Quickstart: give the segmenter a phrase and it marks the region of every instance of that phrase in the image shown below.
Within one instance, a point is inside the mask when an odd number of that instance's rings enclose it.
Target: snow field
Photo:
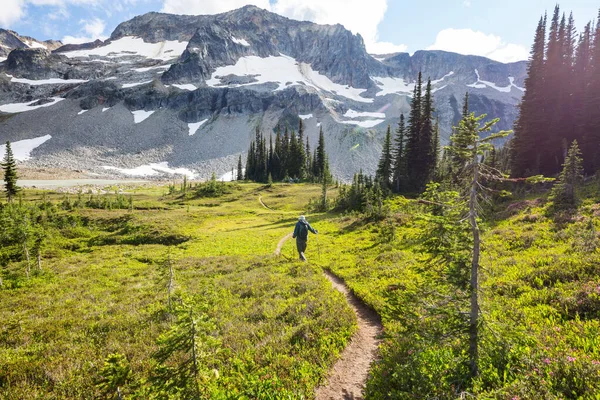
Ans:
[[[30,159],[32,155],[30,155],[33,150],[52,138],[51,135],[46,135],[41,137],[13,142],[11,144],[11,148],[13,152],[15,159],[19,161],[25,161]],[[0,156],[3,158],[5,155],[6,149],[6,145],[0,145]]]
[[[169,41],[165,41],[157,43],[146,43],[142,38],[129,36],[111,42],[95,49],[81,50],[77,50],[69,52],[60,53],[70,58],[82,57],[101,56],[112,58],[116,58],[128,56],[141,56],[146,58],[167,61],[180,56],[187,47],[187,42]]]

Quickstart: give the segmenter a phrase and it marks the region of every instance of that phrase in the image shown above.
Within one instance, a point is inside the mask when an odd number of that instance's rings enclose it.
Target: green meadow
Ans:
[[[600,392],[600,240],[600,191],[595,181],[586,187],[577,214],[560,219],[548,217],[545,193],[497,203],[487,211],[483,227],[481,310],[483,317],[480,376],[472,383],[468,378],[467,333],[461,330],[462,303],[456,299],[456,288],[440,278],[444,274],[426,242],[440,232],[428,207],[399,196],[385,200],[386,214],[376,217],[344,212],[311,213],[308,202],[321,196],[320,185],[219,184],[218,191],[191,188],[186,192],[165,188],[126,189],[124,195],[68,195],[25,190],[21,207],[32,207],[31,216],[46,229],[39,270],[32,250],[29,278],[23,249],[16,242],[1,249],[2,283],[0,294],[0,399],[165,398],[190,398],[188,389],[206,399],[313,399],[315,387],[325,383],[328,372],[356,330],[356,318],[342,295],[335,291],[322,273],[322,267],[343,278],[352,291],[383,318],[384,334],[379,360],[373,366],[366,390],[367,399],[457,398],[464,396],[485,399],[597,399]],[[297,262],[293,240],[284,243],[281,256],[273,255],[279,241],[290,233],[301,212],[320,233],[318,238],[310,236],[307,264]],[[192,325],[196,344],[194,379],[190,380],[190,355],[182,338]]]

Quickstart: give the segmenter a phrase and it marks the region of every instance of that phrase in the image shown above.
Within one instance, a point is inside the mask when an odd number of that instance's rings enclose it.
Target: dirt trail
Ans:
[[[262,199],[262,195],[259,196],[259,201],[264,208],[271,211],[276,211],[274,210],[270,207],[265,204]]]
[[[369,308],[351,292],[342,280],[329,271],[324,270],[324,273],[335,289],[342,293],[357,316],[358,330],[342,353],[340,358],[330,372],[327,385],[317,388],[315,394],[316,400],[356,400],[363,399],[363,391],[372,362],[377,359],[382,327],[380,318],[374,311]],[[279,242],[275,254],[280,256],[282,246],[293,235],[289,234]]]

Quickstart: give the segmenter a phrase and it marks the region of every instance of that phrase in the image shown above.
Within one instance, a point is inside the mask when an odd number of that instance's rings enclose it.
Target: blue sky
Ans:
[[[22,34],[41,39],[59,39],[68,42],[79,42],[106,38],[119,23],[139,14],[151,11],[162,11],[193,14],[211,14],[229,10],[251,3],[292,18],[311,20],[320,23],[341,23],[354,32],[362,35],[369,51],[373,53],[384,53],[398,51],[412,52],[422,49],[440,49],[467,54],[476,54],[507,62],[526,58],[532,41],[535,27],[540,16],[546,9],[551,14],[556,0],[504,0],[500,1],[470,0],[433,0],[418,2],[411,0],[158,0],[0,0],[2,7],[0,14],[0,27],[13,29]],[[573,12],[579,30],[588,21],[596,18],[600,2],[589,0],[571,0],[562,4],[563,9]]]

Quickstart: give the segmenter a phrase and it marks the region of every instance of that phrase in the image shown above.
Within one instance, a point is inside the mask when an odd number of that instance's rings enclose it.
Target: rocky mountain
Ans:
[[[308,138],[314,145],[320,128],[324,129],[334,175],[346,180],[361,168],[369,173],[374,171],[388,123],[395,127],[400,113],[408,113],[410,99],[419,70],[432,79],[437,113],[445,140],[460,116],[462,96],[469,90],[473,111],[501,118],[500,128],[511,128],[516,116],[526,72],[526,62],[504,64],[484,58],[437,51],[418,51],[412,56],[404,53],[381,56],[367,54],[362,37],[353,34],[340,25],[323,25],[291,20],[251,5],[231,12],[209,16],[185,16],[149,13],[120,24],[107,41],[55,48],[46,41],[46,48],[29,45],[14,33],[0,37],[3,48],[12,48],[5,61],[0,63],[0,141],[16,141],[20,158],[33,165],[85,169],[97,174],[119,173],[134,176],[162,176],[166,174],[183,173],[202,178],[231,171],[240,153],[245,152],[258,124],[267,135],[278,125],[297,126],[300,118],[304,120]]]
[[[4,61],[12,50],[17,49],[40,48],[50,50],[54,50],[62,46],[62,42],[58,41],[50,40],[42,42],[27,36],[21,36],[17,33],[10,30],[0,29],[0,61]]]

